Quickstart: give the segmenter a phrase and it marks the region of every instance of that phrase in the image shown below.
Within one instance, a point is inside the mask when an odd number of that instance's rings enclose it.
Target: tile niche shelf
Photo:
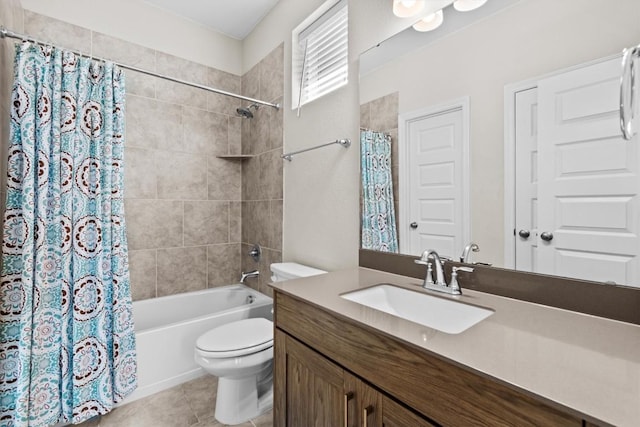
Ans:
[[[255,157],[255,155],[234,154],[231,154],[227,155],[217,155],[216,157],[221,159],[230,160],[238,160],[243,161]]]

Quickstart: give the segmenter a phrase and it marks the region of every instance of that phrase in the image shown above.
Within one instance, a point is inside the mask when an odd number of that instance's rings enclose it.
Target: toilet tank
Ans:
[[[326,273],[326,271],[296,263],[290,262],[286,262],[284,263],[273,263],[270,267],[272,274],[271,278],[273,282],[277,282],[297,278],[307,277]]]

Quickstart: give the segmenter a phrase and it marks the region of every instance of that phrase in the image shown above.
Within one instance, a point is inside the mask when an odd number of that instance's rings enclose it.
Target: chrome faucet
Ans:
[[[469,263],[469,260],[470,252],[479,252],[479,246],[475,243],[472,242],[467,245],[466,245],[460,258],[460,262],[465,263]]]
[[[260,273],[259,272],[258,270],[252,270],[254,271],[245,272],[241,272],[241,276],[240,281],[241,284],[244,284],[246,279],[249,278],[258,277]]]
[[[444,262],[435,250],[429,249],[424,251],[420,259],[414,261],[415,263],[427,266],[427,272],[422,287],[425,289],[441,292],[453,295],[461,295],[462,291],[457,280],[458,271],[473,272],[473,268],[465,267],[452,267],[451,281],[448,286],[445,280],[443,266]],[[436,271],[436,280],[434,284],[432,274],[432,268],[430,258],[433,259]]]
[[[416,260],[415,263],[427,265],[427,275],[425,279],[423,287],[427,285],[447,286],[444,277],[443,262],[440,257],[436,251],[432,249],[424,250],[420,260]],[[429,258],[433,258],[435,264],[436,274],[436,280],[434,284],[431,272],[432,272],[431,265]]]

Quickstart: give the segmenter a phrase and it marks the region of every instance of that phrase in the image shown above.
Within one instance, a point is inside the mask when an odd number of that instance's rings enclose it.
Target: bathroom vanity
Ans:
[[[384,283],[423,293],[418,279],[362,268],[357,268],[299,280],[293,280],[274,284],[275,328],[275,425],[296,427],[314,425],[339,426],[523,425],[576,426],[635,425],[640,419],[640,326],[596,317],[470,290],[458,297],[440,296],[492,310],[492,315],[459,334],[445,333],[365,306],[343,298],[342,294]]]

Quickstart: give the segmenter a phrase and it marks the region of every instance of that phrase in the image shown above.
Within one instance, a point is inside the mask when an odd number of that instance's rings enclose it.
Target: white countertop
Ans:
[[[376,329],[451,360],[603,421],[620,426],[640,426],[640,326],[465,289],[462,296],[454,297],[422,290],[418,279],[362,268],[357,268],[305,278],[271,284],[276,289]],[[342,293],[371,286],[383,282],[388,283],[493,309],[494,314],[460,334],[451,335],[372,309],[340,297]]]

